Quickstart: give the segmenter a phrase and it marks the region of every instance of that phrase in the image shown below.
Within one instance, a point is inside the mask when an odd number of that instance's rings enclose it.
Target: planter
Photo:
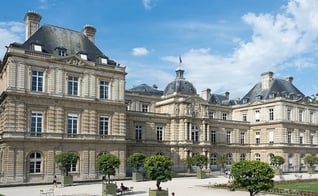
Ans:
[[[61,176],[61,184],[63,187],[66,186],[71,186],[73,183],[73,176]]]
[[[137,182],[143,181],[144,180],[143,173],[139,172],[133,172],[132,175],[132,181]]]
[[[102,185],[102,196],[112,195],[116,195],[116,191],[117,185],[113,183],[107,183],[103,182]]]
[[[206,173],[203,171],[197,171],[197,178],[202,179],[206,178]]]
[[[149,190],[149,196],[168,196],[168,190]]]
[[[308,173],[311,174],[315,173],[315,166],[311,166],[313,167],[308,167],[307,170]]]

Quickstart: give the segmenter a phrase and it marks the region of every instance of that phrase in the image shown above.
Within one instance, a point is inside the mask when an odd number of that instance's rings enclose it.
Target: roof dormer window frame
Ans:
[[[105,64],[108,64],[108,59],[105,57],[99,57],[99,63],[107,65]]]
[[[42,45],[37,43],[33,43],[32,45],[32,49],[35,51],[40,52],[42,52]]]
[[[78,53],[80,57],[80,58],[87,61],[88,59],[88,55],[85,53],[80,52]]]
[[[57,55],[60,56],[67,56],[67,52],[66,54],[67,50],[67,49],[63,47],[56,47],[55,50],[57,50]]]

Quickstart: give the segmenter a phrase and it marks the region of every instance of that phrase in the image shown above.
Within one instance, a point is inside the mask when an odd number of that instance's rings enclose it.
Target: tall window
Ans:
[[[242,119],[243,121],[247,121],[247,114],[245,113],[242,114]]]
[[[261,159],[261,157],[259,153],[256,153],[255,156],[255,160],[260,161]]]
[[[70,113],[69,113],[67,117],[67,133],[70,135],[76,135],[78,130],[77,131],[78,127],[78,114]]]
[[[106,81],[100,81],[100,99],[108,99],[108,93],[109,83]]]
[[[226,140],[227,144],[230,144],[231,142],[231,131],[227,131]]]
[[[246,155],[247,154],[243,153],[241,154],[240,155],[240,161],[242,161],[246,160]]]
[[[305,132],[301,131],[299,137],[299,144],[304,144],[304,133]]]
[[[211,130],[211,142],[212,144],[216,144],[216,131],[215,130]]]
[[[290,107],[289,109],[288,107],[287,112],[287,120],[290,121],[291,119],[292,112]]]
[[[298,118],[299,122],[302,122],[303,120],[303,110],[299,110],[298,114]]]
[[[70,167],[68,171],[68,172],[72,173],[70,172],[76,172],[76,163],[78,162],[75,162],[71,161],[70,163]]]
[[[269,111],[269,120],[274,120],[274,109],[270,108]]]
[[[309,122],[312,123],[313,123],[314,116],[314,112],[312,111],[310,111]]]
[[[31,153],[29,157],[29,161],[30,165],[29,172],[32,173],[40,173],[41,171],[41,165],[42,161],[41,154],[37,152],[33,152],[35,153]]]
[[[147,104],[142,104],[142,112],[149,112],[149,105]]]
[[[30,131],[32,136],[33,135],[35,136],[41,134],[42,130],[43,119],[43,115],[42,112],[34,111],[32,111],[31,114],[31,126]]]
[[[191,134],[191,140],[194,142],[198,142],[199,140],[199,130],[198,126],[194,125],[192,125]]]
[[[314,144],[314,138],[315,134],[314,133],[310,133],[310,144]]]
[[[256,144],[260,144],[260,132],[256,132],[255,138],[256,140]]]
[[[163,127],[161,126],[157,126],[156,131],[157,129],[157,141],[162,141],[163,139]]]
[[[211,153],[211,159],[210,157],[211,161],[211,163],[210,161],[211,165],[217,165],[217,154],[215,153]]]
[[[227,113],[222,113],[222,118],[223,120],[227,120]]]
[[[32,71],[32,83],[31,90],[34,91],[39,92],[43,92],[43,72],[41,71]]]
[[[229,165],[231,165],[232,159],[232,153],[228,153],[226,154],[227,160],[226,164]]]
[[[272,144],[274,143],[274,131],[269,131],[269,143]]]
[[[99,125],[99,132],[100,136],[106,136],[108,135],[109,123],[109,117],[107,116],[100,116]]]
[[[78,96],[78,77],[70,76],[68,76],[68,95],[74,96]]]
[[[140,125],[136,125],[135,133],[136,133],[135,137],[137,138],[134,138],[138,141],[141,141],[142,139],[142,126]]]
[[[255,118],[256,122],[259,122],[260,120],[260,112],[261,111],[257,110],[255,112]]]
[[[244,144],[245,142],[245,132],[241,132],[240,135],[240,144]]]
[[[293,158],[292,154],[289,154],[288,157],[288,166],[291,167],[293,166]]]
[[[304,167],[305,166],[304,159],[305,155],[303,154],[301,154],[300,157],[300,167]]]
[[[287,143],[290,144],[292,143],[292,132],[293,131],[289,130],[287,132]]]

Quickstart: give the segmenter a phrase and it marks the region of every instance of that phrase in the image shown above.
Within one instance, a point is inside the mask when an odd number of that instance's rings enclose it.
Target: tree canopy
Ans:
[[[130,167],[131,167],[136,170],[137,173],[140,169],[140,168],[144,166],[145,158],[146,160],[146,155],[142,153],[137,152],[135,153],[134,153],[128,157],[127,161],[127,165]]]
[[[107,180],[109,184],[110,182],[110,176],[116,174],[116,169],[119,168],[120,162],[119,158],[112,154],[108,153],[104,154],[102,154],[97,157],[97,166],[99,170],[102,174],[107,176]]]
[[[274,172],[271,166],[267,163],[262,162],[253,160],[244,160],[246,161],[242,161],[234,163],[231,169],[231,174],[233,175],[234,181],[234,185],[240,187],[245,188],[249,191],[250,195],[251,196],[256,195],[258,192],[272,188],[274,185],[273,179],[274,175]]]
[[[62,174],[68,176],[69,174],[70,169],[73,163],[74,164],[76,165],[79,158],[79,157],[76,153],[72,152],[62,152],[58,154],[54,157],[55,162],[60,170],[61,170]]]
[[[148,156],[145,161],[144,165],[146,172],[147,176],[151,178],[152,180],[156,180],[156,185],[158,190],[161,190],[160,184],[161,182],[165,182],[172,179],[172,169],[173,161],[169,157],[162,155],[151,155],[153,156]]]
[[[204,155],[201,154],[197,154],[192,157],[192,162],[191,160],[192,165],[196,166],[200,168],[201,171],[205,165],[206,166],[208,162],[208,158]]]
[[[281,166],[282,165],[286,162],[285,161],[283,157],[276,155],[278,156],[271,156],[270,160],[271,164],[274,168],[279,169]]]
[[[316,164],[318,164],[318,157],[317,157],[313,155],[309,155],[304,158],[304,163],[307,164],[308,167],[312,167]]]

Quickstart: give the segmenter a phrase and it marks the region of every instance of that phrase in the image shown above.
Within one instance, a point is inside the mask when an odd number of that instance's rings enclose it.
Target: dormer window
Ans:
[[[34,44],[33,47],[34,51],[37,51],[42,52],[42,46],[38,44]]]
[[[80,57],[84,60],[87,60],[87,54],[80,53]]]
[[[102,57],[100,57],[100,63],[103,64],[108,64],[108,60],[106,58]]]
[[[66,49],[62,47],[58,47],[56,48],[58,56],[66,56]]]

